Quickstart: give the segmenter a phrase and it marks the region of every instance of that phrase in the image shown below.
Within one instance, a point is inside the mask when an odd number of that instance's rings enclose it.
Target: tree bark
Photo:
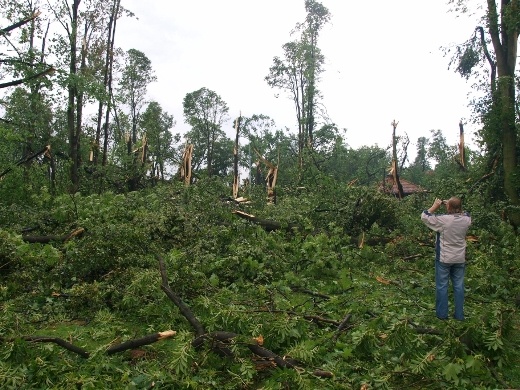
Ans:
[[[498,98],[502,140],[503,165],[504,173],[504,191],[513,205],[519,205],[520,201],[517,187],[515,183],[515,176],[517,165],[516,149],[517,145],[517,133],[515,119],[515,71],[519,30],[519,26],[508,25],[505,20],[506,14],[506,7],[510,7],[518,1],[501,0],[501,22],[497,12],[495,0],[487,0],[488,10],[489,32],[495,53],[498,77],[498,84],[496,93]],[[516,216],[516,226],[520,225],[520,214]]]
[[[160,332],[144,336],[144,337],[128,341],[112,346],[106,351],[108,355],[110,355],[130,349],[136,348],[144,345],[148,345],[174,336],[178,332],[171,330],[169,330],[164,332]]]
[[[54,343],[66,349],[79,355],[84,358],[88,358],[90,355],[88,351],[80,347],[74,345],[60,338],[49,336],[22,336],[21,339],[25,341],[33,343],[40,342],[49,342]],[[0,338],[0,341],[13,341],[16,339],[6,339]]]
[[[75,112],[77,90],[76,81],[74,80],[77,73],[77,53],[78,8],[81,0],[74,0],[72,5],[71,22],[70,30],[68,35],[70,48],[68,94],[67,117],[67,125],[69,136],[69,146],[71,161],[72,162],[71,167],[70,178],[72,186],[71,191],[73,192],[77,191],[79,184],[79,161],[80,157],[78,153],[78,141],[79,129],[76,129]]]

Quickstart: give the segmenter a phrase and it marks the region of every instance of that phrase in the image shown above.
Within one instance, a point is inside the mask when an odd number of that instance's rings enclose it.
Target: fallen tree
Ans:
[[[192,346],[196,349],[200,349],[204,344],[208,343],[211,350],[222,356],[234,356],[230,346],[235,340],[242,339],[239,335],[233,332],[221,331],[206,333],[203,326],[191,310],[171,288],[168,282],[165,263],[163,259],[159,254],[155,255],[159,263],[159,268],[161,275],[161,288],[178,308],[194,329],[197,336],[192,342]],[[263,368],[267,367],[288,368],[296,368],[299,363],[286,356],[282,357],[274,352],[262,346],[263,342],[263,337],[246,339],[242,344],[254,354],[261,359],[257,361]],[[333,374],[327,371],[319,370],[315,370],[312,375],[328,378],[333,377]]]

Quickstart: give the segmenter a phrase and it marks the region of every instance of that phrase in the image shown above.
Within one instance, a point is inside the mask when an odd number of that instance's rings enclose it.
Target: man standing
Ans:
[[[469,214],[462,212],[462,206],[460,198],[456,197],[451,197],[448,201],[443,201],[439,199],[435,199],[434,203],[428,210],[424,210],[421,215],[421,220],[431,229],[437,233],[436,242],[435,272],[436,290],[436,314],[438,318],[444,320],[448,318],[448,288],[449,280],[451,280],[453,286],[455,306],[454,318],[458,320],[464,320],[464,313],[463,309],[464,301],[464,283],[466,240],[466,234],[468,229],[471,224],[471,218]],[[447,214],[434,214],[442,203],[446,206]]]

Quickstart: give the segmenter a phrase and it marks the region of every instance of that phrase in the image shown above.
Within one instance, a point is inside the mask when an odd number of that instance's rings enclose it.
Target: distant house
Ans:
[[[399,178],[399,181],[402,187],[403,191],[403,196],[406,196],[414,194],[425,193],[431,192],[423,188],[422,187],[402,178]],[[379,186],[380,190],[386,193],[391,194],[397,197],[399,196],[399,192],[397,184],[394,179],[394,177],[392,174],[388,174],[385,178],[384,183]]]

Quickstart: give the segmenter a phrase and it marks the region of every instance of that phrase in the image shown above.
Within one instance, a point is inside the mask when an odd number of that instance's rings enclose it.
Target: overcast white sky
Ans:
[[[471,85],[448,68],[448,58],[443,57],[440,47],[462,42],[472,35],[475,25],[448,12],[447,1],[389,0],[356,1],[350,0],[321,0],[331,13],[331,23],[323,29],[318,44],[326,58],[325,72],[319,85],[330,119],[340,127],[348,129],[346,141],[353,148],[377,144],[383,148],[391,143],[392,121],[398,120],[397,135],[408,134],[413,144],[421,136],[429,137],[431,129],[440,129],[451,145],[458,142],[459,121],[469,119],[470,113],[467,104]],[[136,14],[137,19],[124,18],[118,21],[116,44],[126,50],[134,48],[144,52],[151,61],[158,80],[149,87],[149,98],[158,102],[178,122],[172,131],[184,133],[188,129],[182,114],[182,101],[186,94],[205,87],[215,91],[229,105],[230,117],[264,114],[275,120],[279,128],[296,129],[293,104],[286,94],[270,88],[264,80],[275,56],[282,56],[282,45],[291,40],[290,31],[305,18],[304,0],[196,0],[182,1],[160,0],[123,0],[122,5]],[[468,122],[465,126],[467,142],[471,140],[474,127]],[[232,123],[228,122],[228,134],[232,134]]]

